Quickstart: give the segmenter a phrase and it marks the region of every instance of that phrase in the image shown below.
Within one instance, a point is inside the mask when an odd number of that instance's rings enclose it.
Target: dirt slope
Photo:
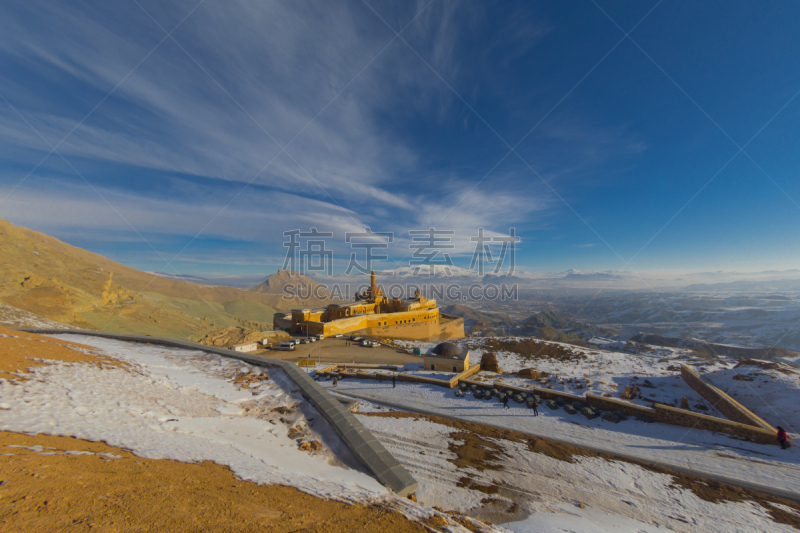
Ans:
[[[0,301],[42,317],[83,328],[197,340],[209,332],[232,326],[238,326],[264,330],[271,328],[272,316],[276,310],[287,310],[298,306],[298,302],[284,299],[280,294],[272,294],[226,287],[200,285],[156,276],[110,260],[100,255],[72,246],[52,237],[0,220]],[[320,303],[313,300],[302,305]]]
[[[421,524],[409,521],[398,512],[319,499],[290,487],[257,484],[237,479],[228,468],[208,461],[193,464],[140,458],[123,449],[75,438],[0,432],[0,446],[5,452],[0,458],[0,468],[4,473],[0,494],[0,529],[11,531],[162,531],[186,532],[195,531],[243,532],[248,531],[286,532],[293,531],[348,533],[356,531],[407,532],[426,532]],[[39,452],[48,447],[46,456]]]
[[[231,327],[210,333],[198,342],[209,346],[220,347],[229,347],[234,345],[253,342],[257,342],[261,343],[264,339],[269,339],[270,343],[273,344],[290,340],[291,336],[284,331],[279,330],[275,332],[264,332],[256,330],[239,327]]]
[[[285,287],[290,285],[296,287],[295,291],[288,294],[298,294],[304,297],[318,297],[327,298],[330,294],[328,290],[321,284],[309,277],[293,271],[285,269],[281,269],[262,283],[248,290],[253,292],[276,295],[281,295],[285,294]]]

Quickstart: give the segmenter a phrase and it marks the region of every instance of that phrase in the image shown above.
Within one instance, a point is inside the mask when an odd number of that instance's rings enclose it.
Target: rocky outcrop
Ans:
[[[268,336],[268,333],[241,327],[228,327],[208,334],[198,342],[202,344],[215,347],[227,347],[239,344],[254,342],[259,342]]]
[[[282,269],[268,278],[262,283],[248,290],[254,292],[281,295],[285,295],[285,288],[288,284],[294,286],[294,290],[289,293],[295,296],[300,296],[304,299],[314,300],[330,298],[330,294],[326,287],[309,277],[287,269]]]
[[[480,366],[481,370],[490,372],[501,373],[501,369],[498,362],[495,352],[487,352],[482,355]]]

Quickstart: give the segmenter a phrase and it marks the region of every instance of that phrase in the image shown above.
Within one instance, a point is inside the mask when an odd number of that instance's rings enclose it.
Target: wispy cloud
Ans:
[[[730,156],[730,144],[721,147],[698,123],[708,119],[691,106],[678,107],[650,66],[641,68],[639,52],[618,46],[601,65],[597,62],[615,43],[593,17],[607,23],[592,5],[569,8],[514,1],[502,7],[480,2],[204,1],[168,39],[164,30],[171,31],[200,1],[8,0],[0,4],[0,92],[15,109],[0,101],[0,191],[7,195],[50,151],[50,147],[70,135],[0,207],[0,217],[60,236],[97,235],[96,241],[137,242],[136,231],[177,251],[202,230],[197,246],[185,251],[197,260],[225,249],[213,240],[251,244],[250,257],[281,257],[284,230],[316,228],[334,232],[340,244],[345,232],[369,229],[394,232],[397,249],[410,251],[409,229],[442,229],[455,231],[453,255],[468,255],[475,249],[471,239],[483,227],[487,236],[507,235],[513,226],[525,244],[535,242],[542,268],[564,269],[574,257],[603,263],[583,265],[588,268],[620,268],[620,257],[631,257]],[[715,204],[709,188],[681,215],[700,222],[669,226],[684,236],[657,238],[640,264],[657,266],[663,257],[674,258],[676,269],[688,242],[703,257],[708,247],[700,241],[720,228],[706,243],[739,246],[729,222],[741,223],[749,235],[781,235],[786,214],[771,208],[751,225],[731,218],[733,203],[750,204],[747,194]],[[758,84],[765,101],[780,101],[766,116],[771,116],[795,90],[776,66],[769,83]],[[696,102],[716,101],[717,95],[740,105],[735,90],[698,82]],[[737,109],[719,122],[754,121],[765,110],[753,108],[747,118]],[[793,47],[761,46],[763,52],[781,53],[782,65],[790,64],[788,52]],[[771,253],[746,255],[779,257],[786,245],[776,239],[769,244]],[[704,69],[685,62],[683,75],[700,80]],[[791,176],[792,162],[776,163],[776,175]],[[655,38],[653,57],[673,57]],[[513,153],[498,163],[534,124],[538,125]],[[768,194],[754,186],[749,194]],[[60,159],[62,154],[82,177]]]

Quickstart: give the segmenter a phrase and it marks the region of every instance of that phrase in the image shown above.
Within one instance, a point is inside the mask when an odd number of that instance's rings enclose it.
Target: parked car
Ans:
[[[282,342],[284,343],[279,343],[275,348],[275,350],[290,351],[295,351],[295,346],[293,342]]]
[[[337,334],[333,336],[336,338],[341,338],[344,336],[341,334]]]

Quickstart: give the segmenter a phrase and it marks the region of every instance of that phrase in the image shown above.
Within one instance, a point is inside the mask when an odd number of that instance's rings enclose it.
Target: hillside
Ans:
[[[513,325],[516,323],[506,315],[501,313],[495,313],[478,310],[466,305],[457,304],[442,307],[441,312],[445,314],[461,317],[466,320],[483,321],[491,324],[506,325]]]
[[[706,341],[700,339],[668,337],[657,334],[640,333],[630,339],[631,341],[658,346],[677,348],[686,348],[700,355],[715,356],[726,356],[734,358],[773,360],[771,359],[785,359],[794,360],[798,358],[798,353],[784,348],[768,346],[737,346]]]
[[[309,277],[287,269],[280,269],[277,273],[271,276],[262,283],[249,289],[249,291],[266,294],[277,295],[285,295],[283,294],[297,295],[304,299],[310,296],[318,296],[324,299],[329,297],[330,293],[325,286],[315,281]],[[293,286],[294,290],[288,289],[287,286]]]
[[[298,302],[284,299],[279,295],[219,286],[200,285],[147,273],[110,260],[100,255],[72,246],[52,237],[0,220],[0,302],[51,320],[81,328],[197,340],[209,333],[226,327],[237,326],[256,329],[270,329],[273,314],[278,310],[287,310],[297,306]]]
[[[209,346],[220,347],[228,347],[239,344],[254,342],[261,342],[267,338],[272,345],[282,342],[290,340],[291,336],[284,331],[266,332],[239,327],[229,327],[221,330],[209,333],[202,339],[198,342]]]
[[[507,328],[516,325],[516,322],[503,313],[495,313],[478,310],[466,305],[460,304],[452,304],[441,309],[441,313],[463,318],[466,332],[474,329],[484,331],[490,328]]]

